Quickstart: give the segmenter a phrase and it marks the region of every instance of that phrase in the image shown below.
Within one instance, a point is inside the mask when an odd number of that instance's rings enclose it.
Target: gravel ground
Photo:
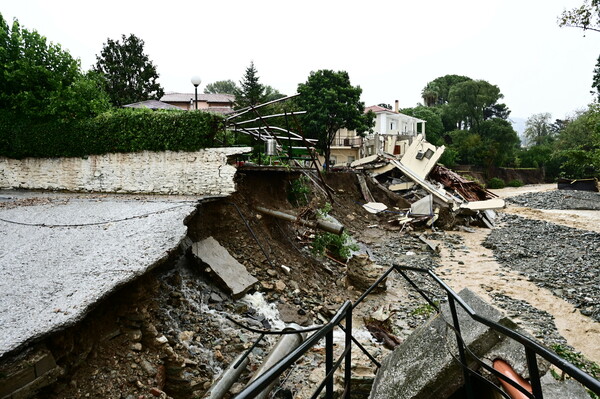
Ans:
[[[598,273],[600,266],[600,234],[592,232],[561,226],[543,221],[527,219],[512,215],[501,215],[502,227],[493,230],[483,245],[492,249],[497,260],[502,264],[517,270],[539,286],[548,288],[556,295],[574,304],[585,315],[600,322],[600,277]]]
[[[560,190],[528,193],[505,199],[510,203],[517,205],[540,209],[580,210],[600,210],[600,193],[582,191]]]

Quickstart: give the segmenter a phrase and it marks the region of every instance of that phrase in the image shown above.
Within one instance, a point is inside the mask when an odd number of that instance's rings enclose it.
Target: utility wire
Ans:
[[[163,213],[168,211],[186,206],[190,206],[188,202],[183,204],[160,210],[146,213],[141,215],[132,216],[124,218],[105,221],[77,224],[57,224],[35,223],[31,223],[9,220],[2,218],[0,220],[6,223],[25,226],[38,227],[58,228],[65,227],[81,227],[102,225],[105,224],[121,222],[135,219],[142,218],[155,214]]]

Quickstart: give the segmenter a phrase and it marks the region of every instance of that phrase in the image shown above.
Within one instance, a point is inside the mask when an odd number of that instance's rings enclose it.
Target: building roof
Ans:
[[[176,109],[180,110],[181,108],[161,101],[155,100],[149,100],[145,101],[129,104],[124,105],[121,107],[136,108],[148,108],[153,110],[162,109]]]
[[[372,111],[376,113],[381,112],[398,113],[394,111],[380,106],[378,105],[372,105],[374,106],[365,107],[365,113],[369,111]]]
[[[198,101],[201,101],[211,103],[233,103],[235,100],[235,96],[230,94],[202,94],[198,93]],[[163,102],[188,102],[192,99],[195,99],[195,93],[181,93],[169,92],[164,95],[160,100]]]

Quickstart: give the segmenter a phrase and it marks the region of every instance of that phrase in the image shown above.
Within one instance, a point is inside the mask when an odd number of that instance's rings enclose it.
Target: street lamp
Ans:
[[[191,78],[191,83],[194,85],[195,89],[195,108],[197,111],[198,107],[198,96],[197,89],[201,82],[201,78],[198,76],[196,75]]]

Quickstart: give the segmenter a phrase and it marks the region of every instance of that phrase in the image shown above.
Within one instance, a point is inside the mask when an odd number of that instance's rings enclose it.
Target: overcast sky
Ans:
[[[194,92],[189,78],[197,74],[202,78],[201,91],[207,83],[229,79],[239,81],[250,62],[254,61],[261,81],[286,94],[294,94],[299,82],[304,82],[311,71],[321,69],[347,70],[353,84],[362,87],[365,105],[400,102],[400,107],[414,106],[421,101],[420,92],[427,82],[447,74],[457,74],[485,80],[498,86],[505,97],[504,101],[512,111],[511,118],[526,118],[535,113],[550,112],[554,118],[562,118],[592,102],[591,85],[593,70],[600,52],[600,33],[557,27],[557,17],[563,10],[579,6],[583,0],[514,0],[484,1],[480,0],[356,1],[305,0],[301,2],[248,0],[210,1],[158,1],[106,0],[95,2],[76,0],[0,0],[0,11],[8,22],[17,17],[22,26],[36,30],[80,59],[84,71],[91,67],[107,38],[119,39],[121,35],[133,33],[145,41],[145,51],[157,67],[165,91]]]

